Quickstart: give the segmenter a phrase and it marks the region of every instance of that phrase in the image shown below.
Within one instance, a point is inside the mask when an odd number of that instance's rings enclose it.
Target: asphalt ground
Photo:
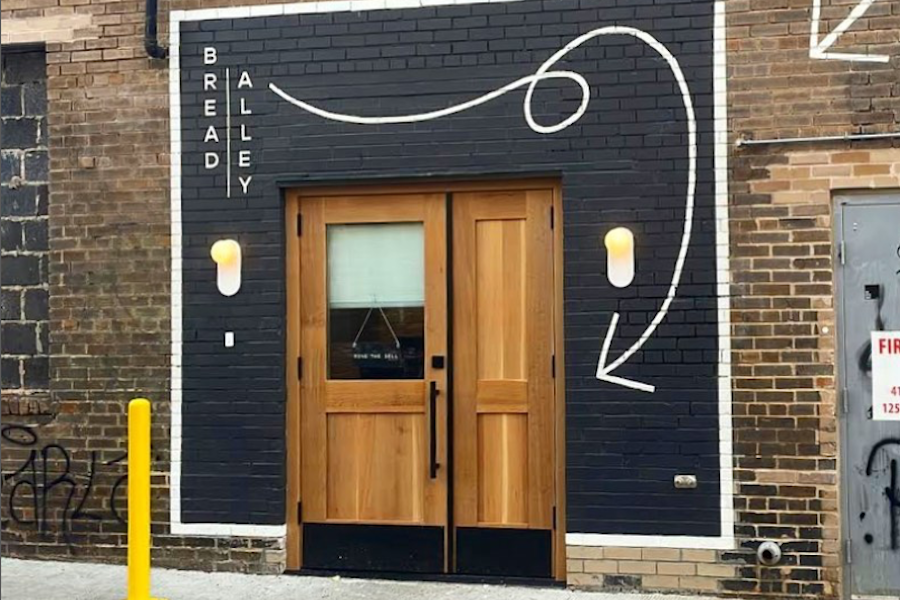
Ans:
[[[152,596],[159,599],[174,600],[489,600],[697,600],[703,597],[653,594],[614,593],[578,591],[556,587],[532,587],[434,582],[390,581],[339,577],[267,576],[154,569],[151,574]],[[3,559],[0,563],[0,599],[5,600],[126,600],[126,567],[99,564]]]

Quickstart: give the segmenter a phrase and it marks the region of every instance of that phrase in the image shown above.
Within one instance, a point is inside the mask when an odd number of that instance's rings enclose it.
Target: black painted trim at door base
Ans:
[[[399,572],[422,574],[441,574],[444,570],[444,528],[437,526],[406,526],[384,525],[330,524],[307,523],[303,528],[303,568],[334,571]]]
[[[491,577],[552,578],[552,531],[535,529],[485,528],[461,528],[456,529],[457,573],[462,575],[485,576]]]
[[[417,581],[451,583],[484,584],[488,585],[549,588],[567,588],[567,582],[553,579],[541,578],[507,577],[499,577],[452,574],[423,574],[396,572],[352,571],[343,571],[322,569],[300,568],[302,569],[285,571],[285,575],[317,577],[330,577],[339,576],[350,579],[374,579],[392,581]]]

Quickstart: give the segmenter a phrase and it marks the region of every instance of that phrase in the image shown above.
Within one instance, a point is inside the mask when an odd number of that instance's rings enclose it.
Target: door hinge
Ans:
[[[842,413],[845,415],[849,413],[849,395],[847,387],[843,387],[841,390],[841,405]]]
[[[844,543],[844,548],[845,560],[846,564],[852,564],[852,539],[846,539]]]
[[[296,222],[296,233],[298,237],[302,236],[302,214],[298,213],[297,215]]]
[[[302,524],[303,519],[302,518],[302,501],[298,501],[297,504],[297,522],[298,524]]]
[[[841,265],[846,265],[846,246],[845,242],[842,238],[839,243],[838,248],[839,260]]]
[[[297,376],[298,380],[302,380],[303,372],[303,364],[302,357],[298,357],[297,360]]]
[[[552,529],[555,530],[557,529],[557,507],[553,505],[552,510]]]
[[[556,377],[556,363],[555,354],[551,356],[551,377],[555,379]]]
[[[550,209],[550,228],[553,229],[555,228],[555,211],[553,206],[551,204]]]

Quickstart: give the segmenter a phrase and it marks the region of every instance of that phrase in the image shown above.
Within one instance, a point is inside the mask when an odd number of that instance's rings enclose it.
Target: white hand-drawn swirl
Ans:
[[[584,77],[577,73],[566,71],[551,71],[540,75],[534,74],[515,81],[499,89],[467,102],[443,109],[417,114],[381,117],[366,117],[332,112],[312,105],[292,97],[274,84],[269,85],[270,89],[287,101],[311,113],[326,119],[340,122],[363,125],[404,124],[433,120],[463,112],[495,99],[523,86],[529,85],[529,90],[524,109],[527,122],[534,131],[544,134],[556,133],[565,129],[580,119],[586,110],[590,101],[590,88]],[[539,81],[551,79],[568,79],[577,83],[582,91],[582,102],[577,112],[557,125],[547,127],[539,124],[532,118],[530,94]]]
[[[678,61],[672,53],[649,33],[628,26],[606,26],[588,32],[574,39],[544,62],[535,73],[514,81],[496,90],[463,103],[430,112],[393,116],[361,116],[334,112],[313,105],[293,97],[273,83],[268,84],[271,90],[286,101],[310,113],[331,121],[364,125],[404,124],[428,121],[467,111],[527,85],[523,109],[526,122],[533,131],[542,134],[551,134],[563,131],[581,119],[587,110],[591,99],[590,87],[585,77],[578,73],[564,70],[549,70],[558,62],[571,52],[589,41],[602,36],[619,35],[631,36],[647,44],[665,60],[677,81],[686,112],[688,135],[688,158],[689,162],[685,216],[681,245],[666,298],[654,318],[637,341],[612,363],[606,364],[609,349],[620,317],[619,313],[614,314],[601,351],[596,377],[609,382],[651,393],[656,390],[653,386],[612,375],[612,373],[641,349],[667,315],[680,283],[692,233],[697,175],[697,123],[692,97],[684,74]],[[545,126],[536,122],[532,112],[533,95],[539,82],[563,79],[577,83],[582,92],[581,104],[573,114],[555,125]]]

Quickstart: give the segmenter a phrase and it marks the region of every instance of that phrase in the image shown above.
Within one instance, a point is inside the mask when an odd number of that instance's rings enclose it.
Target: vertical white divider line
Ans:
[[[171,182],[170,209],[171,263],[171,328],[170,417],[170,530],[177,530],[181,523],[182,429],[181,425],[182,403],[182,372],[181,368],[182,340],[182,247],[181,197],[182,157],[180,66],[180,24],[183,14],[174,10],[170,16],[170,64],[169,83],[170,105],[170,160]]]
[[[231,97],[230,74],[230,68],[226,68],[226,151],[227,155],[226,170],[226,192],[227,198],[232,198],[232,128],[231,124],[232,116]]]
[[[719,427],[721,539],[733,547],[735,535],[733,421],[731,312],[730,224],[728,169],[728,154],[727,31],[726,1],[718,0],[714,7],[714,114],[715,130],[714,159],[715,181],[717,286],[719,350]]]

